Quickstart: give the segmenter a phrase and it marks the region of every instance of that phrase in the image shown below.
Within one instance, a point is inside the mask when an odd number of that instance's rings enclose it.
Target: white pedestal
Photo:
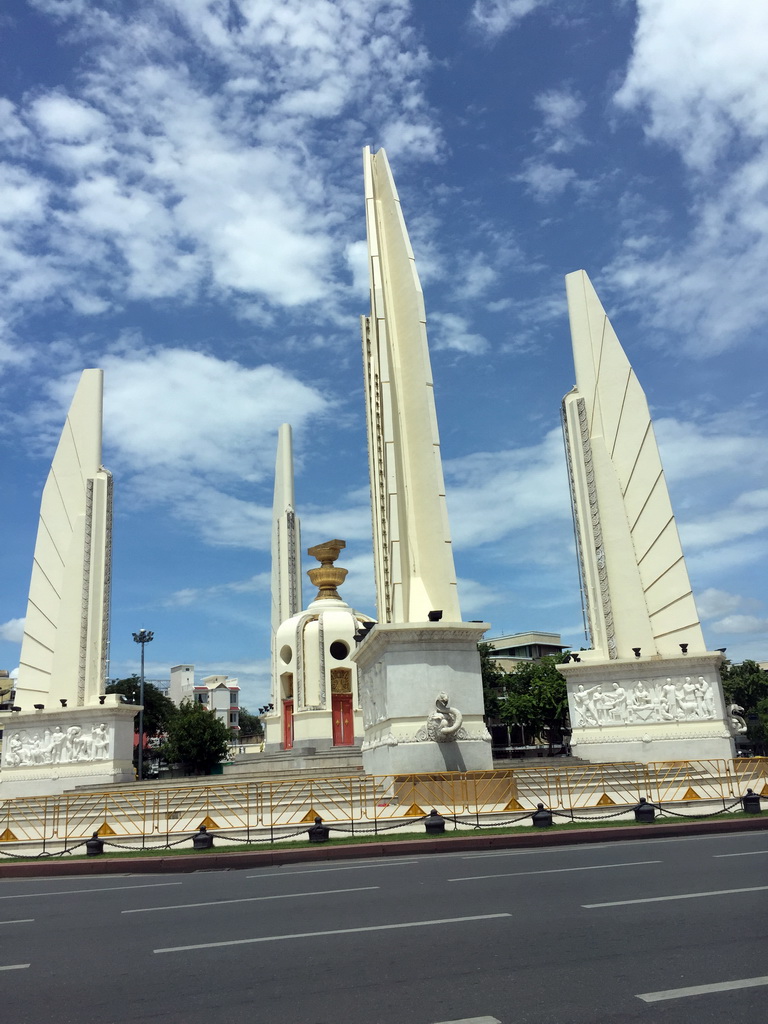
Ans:
[[[572,731],[572,751],[575,756],[594,763],[632,761],[641,763],[709,759],[733,759],[735,748],[724,701],[719,669],[723,659],[720,653],[707,652],[699,655],[565,664],[557,668],[566,677]]]
[[[119,695],[107,694],[105,704],[6,714],[2,719],[4,730],[0,776],[0,798],[53,795],[88,786],[115,785],[136,781],[132,761],[133,752],[134,719],[139,707],[117,703]]]
[[[412,773],[491,770],[492,766],[490,735],[485,727],[480,662],[477,646],[488,625],[438,622],[410,624],[378,624],[352,656],[358,667],[358,682],[364,729],[362,754],[365,773],[373,775],[394,775]],[[441,695],[447,696],[448,713],[441,713],[436,704]],[[455,710],[461,713],[461,726],[454,731],[457,721]]]

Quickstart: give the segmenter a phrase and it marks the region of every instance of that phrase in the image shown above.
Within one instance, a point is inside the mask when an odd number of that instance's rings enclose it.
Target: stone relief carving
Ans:
[[[14,767],[50,764],[63,764],[104,760],[109,759],[109,748],[110,740],[108,727],[103,723],[94,725],[88,734],[83,728],[75,724],[64,730],[58,725],[52,729],[47,728],[43,731],[22,730],[15,732],[9,737],[5,758],[5,767]]]
[[[715,699],[713,687],[702,675],[694,682],[691,677],[673,681],[670,677],[662,683],[650,683],[644,680],[637,680],[624,686],[619,682],[597,684],[588,688],[580,683],[571,695],[577,727],[600,727],[610,725],[713,720],[715,716]]]

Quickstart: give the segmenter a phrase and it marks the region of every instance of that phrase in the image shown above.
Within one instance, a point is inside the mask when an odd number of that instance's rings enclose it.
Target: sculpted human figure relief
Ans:
[[[109,730],[105,723],[93,726],[90,735],[85,734],[81,726],[75,725],[71,726],[64,732],[60,725],[55,726],[53,730],[46,729],[42,736],[38,733],[30,734],[25,731],[16,732],[9,738],[6,756],[6,767],[17,767],[47,764],[61,764],[109,759]]]
[[[713,688],[704,677],[699,676],[697,682],[695,690],[697,705],[697,709],[700,717],[706,719],[712,719],[715,717],[714,694]]]

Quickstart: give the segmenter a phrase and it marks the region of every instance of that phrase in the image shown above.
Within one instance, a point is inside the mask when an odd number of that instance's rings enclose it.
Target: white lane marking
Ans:
[[[768,885],[755,887],[739,888],[663,896],[582,905],[583,908],[588,909],[619,906],[688,899],[768,890]]]
[[[131,909],[120,912],[124,914],[194,908],[259,901],[274,900],[331,894],[338,894],[374,890],[379,890],[379,885],[353,888],[286,894],[274,895],[212,901],[168,906]]]
[[[0,966],[0,971],[16,970],[29,968],[31,964],[28,963],[24,964],[18,964],[12,965]]]
[[[502,1024],[497,1018],[488,1016],[481,1017],[469,1018],[458,1020],[439,1022],[439,1024]]]
[[[718,859],[716,858],[735,857],[740,856],[763,855],[768,854],[768,850],[759,850],[755,851],[750,851],[737,853],[733,853],[717,855],[713,855],[713,858]]]
[[[768,985],[768,976],[757,977],[727,982],[715,983],[641,994],[636,997],[647,1002],[656,1002],[692,996]]]
[[[156,949],[152,951],[157,954],[267,942],[306,938],[316,938],[334,935],[350,934],[424,927],[511,917],[509,913],[492,914],[409,922],[394,924],[319,931],[304,933],[285,934],[198,944]]]
[[[636,845],[637,839],[630,839],[612,842],[568,845],[545,848],[536,848],[528,850],[511,849],[504,851],[481,853],[472,853],[460,855],[462,859],[474,859],[488,857],[517,856],[538,856],[561,853],[586,852],[604,849],[611,849],[616,850],[626,845]],[[718,835],[705,835],[670,837],[646,838],[638,833],[644,845],[732,840],[750,837],[754,837],[754,832],[743,832]]]
[[[285,871],[265,873],[244,876],[249,879],[254,879],[268,877],[285,877],[286,874],[297,875],[328,872],[333,871],[354,870],[366,868],[373,868],[395,866],[404,866],[419,863],[418,859],[398,859],[400,858],[379,862],[368,862],[350,865],[345,865],[334,867],[321,868],[293,871],[288,864]]]
[[[167,883],[156,883],[137,885],[109,887],[55,891],[25,894],[17,894],[0,896],[0,899],[6,899],[29,898],[56,895],[65,895],[83,893],[95,893],[107,891],[112,891],[134,889],[140,889],[154,887],[181,885],[181,882],[171,882]]]
[[[607,868],[616,868],[664,863],[660,860],[650,860],[646,861],[612,863],[564,868],[504,873],[479,876],[469,876],[457,878],[450,878],[446,880],[452,882],[494,878],[511,877],[530,875],[542,875],[546,874],[595,870]]]
[[[25,923],[33,923],[35,919],[18,919],[16,920],[0,921],[0,925],[11,925]]]

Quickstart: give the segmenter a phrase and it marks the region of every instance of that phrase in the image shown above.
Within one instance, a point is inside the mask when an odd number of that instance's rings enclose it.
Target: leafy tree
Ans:
[[[244,708],[240,708],[239,715],[240,734],[242,738],[254,738],[259,740],[263,738],[264,734],[264,727],[262,721],[257,715],[253,715]]]
[[[229,744],[229,729],[218,718],[199,702],[184,701],[171,722],[168,731],[168,739],[163,751],[166,760],[170,763],[181,764],[187,771],[208,775],[227,753]]]
[[[145,681],[144,690],[144,731],[146,736],[151,736],[166,732],[178,711],[174,703],[152,683]],[[140,684],[140,678],[135,675],[109,684],[106,688],[106,693],[116,693],[124,695],[132,703],[139,704]]]
[[[479,642],[478,647],[480,658],[485,714],[487,719],[499,719],[500,702],[510,674],[499,667],[493,655],[495,650],[491,644],[486,642]]]
[[[505,696],[500,700],[499,717],[508,725],[522,725],[528,727],[536,736],[548,729],[550,754],[554,744],[567,724],[568,710],[566,679],[559,673],[556,666],[564,662],[567,652],[556,655],[547,655],[536,661],[520,663],[507,679]]]
[[[768,747],[768,673],[752,660],[746,660],[737,666],[726,662],[721,669],[721,674],[726,704],[735,703],[743,708],[748,726],[747,737],[757,751],[765,751]]]

